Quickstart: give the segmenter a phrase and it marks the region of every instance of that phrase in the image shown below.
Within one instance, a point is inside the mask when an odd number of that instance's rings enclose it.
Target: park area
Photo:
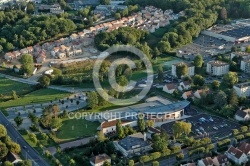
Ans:
[[[34,90],[35,89],[31,86],[27,84],[21,83],[14,81],[1,77],[0,78],[0,102],[2,102],[8,100],[12,98],[12,91],[15,90],[17,95],[23,95],[28,93]]]
[[[34,91],[18,98],[14,100],[10,100],[5,102],[2,102],[0,108],[4,108],[20,106],[37,103],[43,103],[48,102],[52,100],[59,99],[66,97],[70,95],[69,93],[57,90],[51,89],[41,89]],[[12,89],[21,89],[14,86],[12,86]]]
[[[68,141],[81,138],[88,137],[96,135],[97,129],[100,125],[100,123],[98,122],[94,122],[88,121],[84,119],[70,119],[66,118],[68,119],[63,119],[63,124],[62,126],[56,134],[56,138],[55,141],[59,143],[61,142]]]

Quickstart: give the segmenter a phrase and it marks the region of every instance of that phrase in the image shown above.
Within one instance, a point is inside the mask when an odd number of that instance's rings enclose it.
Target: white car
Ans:
[[[218,130],[218,128],[217,127],[213,127],[214,130]]]

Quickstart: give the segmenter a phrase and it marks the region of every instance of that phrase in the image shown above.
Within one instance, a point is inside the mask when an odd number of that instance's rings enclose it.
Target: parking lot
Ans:
[[[214,143],[217,140],[223,139],[223,138],[231,135],[231,131],[232,129],[236,129],[241,127],[242,126],[238,124],[220,117],[208,115],[209,114],[201,114],[185,119],[185,121],[191,123],[192,125],[192,130],[191,134],[195,139],[205,137],[210,137]],[[167,123],[162,125],[161,128],[163,128],[167,133],[171,135],[173,134],[172,127],[175,122],[170,122],[172,123]]]
[[[210,36],[204,35],[200,35],[199,37],[192,41],[194,42],[181,48],[178,52],[178,56],[180,57],[184,56],[186,58],[190,60],[193,60],[197,54],[201,54],[206,62],[212,60],[212,56],[210,55],[216,55],[220,53],[224,53],[230,50],[231,50],[231,48],[234,43],[230,42],[226,42],[225,40],[215,38]]]

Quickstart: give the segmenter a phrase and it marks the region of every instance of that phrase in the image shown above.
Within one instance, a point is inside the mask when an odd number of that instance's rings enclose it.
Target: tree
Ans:
[[[191,131],[191,127],[192,127],[191,123],[189,123],[182,121],[176,121],[173,126],[172,128],[175,138],[179,138],[182,134],[188,135]]]
[[[226,20],[227,18],[227,11],[225,7],[222,7],[221,11],[220,12],[220,17],[222,20]]]
[[[238,101],[238,96],[235,90],[236,89],[231,89],[228,96],[228,104],[232,105],[233,106],[237,106],[239,102]]]
[[[7,149],[6,144],[0,141],[0,159],[2,159],[6,156],[8,152],[8,147]]]
[[[1,124],[0,125],[0,138],[2,138],[7,136],[7,132],[5,127]]]
[[[178,161],[184,159],[184,154],[182,153],[180,153],[176,155],[176,160]]]
[[[188,74],[188,66],[184,63],[180,63],[176,65],[176,74],[178,78],[182,78],[180,77],[185,76]]]
[[[227,97],[225,93],[226,92],[224,92],[220,90],[219,93],[218,91],[214,98],[214,102],[216,107],[220,108],[224,107],[227,103]]]
[[[102,142],[106,140],[107,139],[104,134],[103,131],[99,131],[98,133],[97,131],[97,140],[100,142]]]
[[[158,57],[161,53],[157,47],[155,47],[154,50],[153,54],[154,52],[154,57]]]
[[[22,161],[17,163],[17,166],[32,166],[32,162],[29,160],[24,160]]]
[[[48,76],[44,75],[43,76],[39,78],[39,82],[42,87],[48,87],[50,84],[50,78]]]
[[[117,83],[121,86],[126,86],[128,83],[128,81],[126,77],[124,76],[120,76]]]
[[[170,49],[171,47],[169,42],[167,41],[160,41],[157,46],[157,47],[161,53],[165,53],[169,51],[170,51]]]
[[[156,136],[156,134],[152,136],[152,140],[153,144],[152,147],[154,150],[155,151],[159,152],[163,152],[167,150],[168,148],[167,149],[168,142],[166,138],[162,137],[161,136],[157,134]]]
[[[21,65],[21,70],[28,75],[31,75],[33,71],[34,61],[33,63],[33,58],[32,56],[28,54],[25,54],[21,57],[20,62],[22,66]]]
[[[27,7],[26,12],[29,14],[33,14],[35,10],[34,3],[30,2],[27,4]]]
[[[145,127],[145,125],[144,116],[140,114],[138,116],[137,123],[138,129],[140,132],[144,132],[145,130],[146,125]]]
[[[111,166],[111,163],[109,161],[105,161],[103,164],[103,166]]]
[[[146,126],[149,127],[154,127],[154,121],[152,120],[147,120],[146,122]]]
[[[144,164],[146,162],[150,161],[150,157],[146,155],[142,156],[141,156],[139,160],[140,162]]]
[[[28,133],[28,136],[31,141],[35,144],[37,144],[37,140],[38,142],[36,135],[33,133]]]
[[[204,78],[200,75],[198,75],[196,74],[193,79],[193,83],[194,85],[203,86],[205,82]]]
[[[18,127],[22,124],[23,120],[24,119],[19,116],[18,116],[14,118],[14,120],[17,126]]]
[[[16,95],[16,91],[12,91],[12,99],[15,100],[18,98],[17,93]]]
[[[218,90],[220,86],[220,82],[218,80],[214,80],[211,84],[211,85],[214,90]]]
[[[240,129],[241,133],[242,131],[243,133],[248,131],[248,127],[246,126],[242,126]]]
[[[98,106],[99,101],[98,100],[98,96],[96,92],[92,92],[88,93],[87,97],[88,95],[88,106],[92,109],[96,108],[96,106]]]
[[[70,159],[69,164],[71,166],[75,165],[76,163],[74,159]]]
[[[153,161],[152,164],[152,166],[159,166],[159,162],[157,161]]]
[[[7,146],[10,152],[11,151],[13,153],[17,154],[21,152],[21,150],[20,145],[14,142],[9,142],[11,143],[7,143]]]
[[[9,161],[5,161],[3,164],[3,166],[15,166]]]
[[[29,112],[28,116],[32,123],[37,123],[39,118],[37,117],[36,116],[34,113]]]
[[[53,118],[51,121],[50,127],[53,129],[59,129],[62,125],[62,120],[63,119],[59,118],[55,117],[57,118]]]
[[[100,4],[103,5],[110,5],[110,0],[100,0]]]
[[[249,53],[250,53],[250,46],[249,44],[246,48],[246,52]]]
[[[115,13],[115,17],[114,15],[115,19],[120,19],[121,18],[121,14],[119,13]]]
[[[158,69],[158,79],[161,83],[162,82],[164,78],[164,74],[162,66],[159,66]]]
[[[197,73],[202,66],[204,61],[203,60],[202,55],[198,54],[195,58],[194,61],[194,65],[196,69],[196,71]]]
[[[129,160],[128,165],[129,166],[134,166],[134,160]]]
[[[224,75],[223,80],[224,83],[230,87],[234,87],[232,86],[238,82],[238,76],[236,72],[228,72],[228,73]]]
[[[124,132],[120,118],[119,120],[117,120],[116,128],[116,132],[117,136],[119,139],[124,138],[125,134],[124,136]]]

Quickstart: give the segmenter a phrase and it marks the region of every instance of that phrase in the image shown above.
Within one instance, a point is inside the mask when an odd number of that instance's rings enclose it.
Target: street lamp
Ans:
[[[15,142],[17,143],[17,139],[20,137],[17,137]]]
[[[26,161],[27,159],[27,152],[29,152],[27,149],[26,154]]]

